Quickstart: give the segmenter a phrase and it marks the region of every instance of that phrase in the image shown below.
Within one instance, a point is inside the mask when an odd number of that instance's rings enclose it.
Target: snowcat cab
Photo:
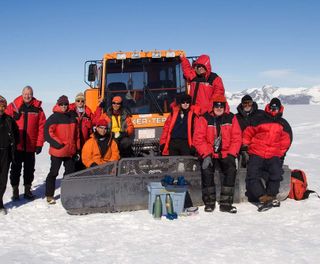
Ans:
[[[175,98],[181,94],[186,92],[186,84],[182,72],[180,60],[179,56],[185,52],[179,50],[163,50],[159,51],[117,52],[105,54],[103,60],[95,61],[87,61],[85,64],[86,82],[91,88],[85,91],[87,105],[94,111],[98,105],[99,102],[104,101],[107,107],[111,107],[111,101],[114,96],[121,96],[123,100],[123,106],[127,108],[132,114],[132,119],[135,129],[135,137],[133,147],[136,156],[141,156],[141,152],[158,151],[158,144],[164,123],[171,110],[169,105],[174,102]]]

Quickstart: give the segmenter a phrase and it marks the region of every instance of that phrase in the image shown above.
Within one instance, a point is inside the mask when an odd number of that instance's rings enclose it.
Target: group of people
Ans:
[[[163,155],[197,155],[201,161],[202,198],[205,205],[205,212],[214,212],[216,204],[216,188],[214,180],[214,172],[219,169],[223,175],[219,205],[219,209],[223,212],[236,213],[237,209],[233,204],[234,187],[237,170],[236,162],[237,158],[240,166],[247,167],[246,188],[249,201],[259,203],[263,205],[279,206],[280,204],[276,197],[279,191],[283,171],[282,167],[285,156],[292,142],[292,130],[287,121],[282,117],[284,108],[279,99],[274,97],[266,106],[264,110],[260,110],[249,94],[245,95],[237,108],[238,114],[231,113],[226,97],[222,80],[216,73],[211,72],[210,58],[206,55],[202,55],[191,65],[186,57],[181,56],[182,68],[184,76],[190,85],[189,95],[182,95],[172,106],[172,113],[166,120],[160,140],[160,148]]]
[[[289,124],[282,116],[284,108],[279,99],[273,98],[263,112],[248,94],[243,97],[237,109],[237,114],[231,113],[226,97],[222,79],[215,73],[211,72],[210,56],[202,55],[191,65],[187,58],[181,55],[181,63],[184,76],[189,85],[189,93],[179,95],[171,106],[172,111],[166,120],[160,140],[160,150],[162,155],[197,155],[201,161],[202,198],[207,212],[214,212],[216,204],[216,191],[214,179],[215,170],[220,169],[224,177],[221,188],[219,208],[222,212],[236,213],[237,209],[233,204],[234,187],[237,169],[236,160],[247,169],[246,187],[249,200],[263,204],[274,202],[279,191],[283,161],[292,141],[292,132]],[[35,198],[31,190],[35,169],[35,155],[41,153],[44,140],[50,144],[51,165],[46,180],[46,188],[45,192],[47,204],[55,204],[54,194],[56,178],[63,162],[65,169],[64,175],[70,173],[133,155],[132,145],[134,136],[134,128],[129,111],[122,106],[123,100],[120,96],[113,97],[111,106],[107,107],[102,101],[94,113],[85,104],[85,97],[83,93],[76,95],[74,103],[69,103],[68,97],[64,95],[59,97],[53,109],[53,113],[47,120],[40,103],[33,95],[33,89],[26,85],[21,95],[8,105],[6,99],[0,95],[0,212],[7,213],[3,203],[3,197],[6,187],[11,162],[10,179],[13,200],[20,200],[19,181],[23,163],[24,197],[31,200]]]
[[[131,155],[134,129],[129,113],[122,106],[122,98],[118,96],[113,98],[111,107],[107,109],[101,104],[94,114],[85,103],[85,97],[83,93],[77,94],[74,102],[70,103],[68,97],[64,95],[60,96],[53,108],[53,114],[47,119],[41,106],[42,102],[33,97],[33,87],[27,86],[22,89],[22,95],[16,98],[12,103],[8,104],[5,98],[0,95],[0,211],[3,215],[7,213],[3,203],[3,197],[6,187],[10,168],[10,181],[12,188],[12,201],[20,200],[19,184],[23,166],[24,194],[24,199],[32,200],[36,197],[32,191],[32,183],[34,179],[35,163],[35,156],[41,153],[44,141],[49,143],[49,153],[51,157],[50,170],[46,178],[45,196],[48,204],[56,204],[54,196],[56,179],[63,163],[65,169],[64,174],[69,174],[86,168],[93,167],[111,161],[115,161]]]

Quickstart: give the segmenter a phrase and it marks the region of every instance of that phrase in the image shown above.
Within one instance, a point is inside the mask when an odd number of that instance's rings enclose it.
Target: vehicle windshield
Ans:
[[[111,106],[111,100],[114,96],[118,95],[123,98],[123,106],[128,108],[132,114],[138,114],[161,113],[170,112],[170,105],[178,94],[185,92],[185,82],[181,68],[180,59],[176,57],[177,58],[159,58],[155,59],[151,58],[119,60],[108,60],[106,66],[106,76],[105,99],[107,106]]]

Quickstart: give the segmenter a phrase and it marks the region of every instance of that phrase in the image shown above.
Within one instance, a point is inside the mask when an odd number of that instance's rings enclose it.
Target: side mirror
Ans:
[[[90,82],[94,82],[96,80],[97,72],[97,65],[95,64],[90,64],[88,70],[88,81]]]

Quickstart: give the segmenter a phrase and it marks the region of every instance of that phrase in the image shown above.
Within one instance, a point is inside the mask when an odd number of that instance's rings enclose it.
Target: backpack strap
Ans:
[[[211,72],[207,80],[205,81],[208,83],[212,86],[214,81],[218,76],[216,73]],[[192,100],[192,104],[190,105],[195,105],[196,100],[200,82],[198,80],[196,83],[194,94]]]

